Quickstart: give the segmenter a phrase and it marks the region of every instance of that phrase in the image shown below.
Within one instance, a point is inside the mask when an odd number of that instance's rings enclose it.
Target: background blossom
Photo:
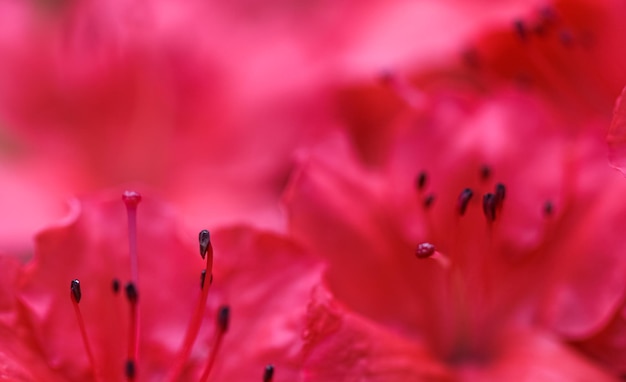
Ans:
[[[321,1],[219,2],[153,0],[149,2],[123,1],[113,4],[97,0],[2,2],[0,37],[0,101],[2,156],[3,200],[21,199],[32,211],[25,217],[13,202],[2,205],[7,228],[1,239],[5,248],[24,250],[33,230],[62,215],[64,198],[128,182],[146,183],[182,208],[184,220],[191,225],[247,221],[263,227],[281,228],[284,224],[277,201],[292,168],[292,149],[314,139],[335,125],[333,92],[328,88],[391,64],[425,62],[450,54],[464,39],[489,25],[501,23],[529,6],[528,2],[507,1],[485,7],[482,3],[426,1],[365,1],[356,8],[352,2]],[[457,28],[440,33],[441,25],[454,24]],[[47,192],[37,192],[44,184]]]

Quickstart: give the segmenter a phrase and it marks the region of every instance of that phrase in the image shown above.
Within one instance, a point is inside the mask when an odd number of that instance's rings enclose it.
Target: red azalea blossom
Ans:
[[[617,312],[624,297],[626,273],[622,232],[626,224],[626,206],[622,201],[626,183],[607,165],[604,138],[596,127],[573,129],[559,115],[560,110],[523,91],[503,90],[484,97],[477,93],[440,88],[429,93],[424,111],[400,114],[387,127],[384,153],[377,160],[363,163],[360,158],[342,137],[301,157],[301,171],[295,176],[285,197],[292,233],[312,251],[327,258],[329,289],[346,307],[320,302],[320,316],[330,323],[312,341],[307,370],[312,379],[358,380],[359,375],[375,380],[430,378],[434,379],[459,378],[473,380],[610,380],[621,371],[610,348],[594,345],[595,353],[585,350]],[[335,357],[345,357],[346,362],[334,364]],[[369,152],[360,146],[359,156]]]
[[[128,319],[133,311],[127,282],[135,279],[130,263],[126,211],[119,197],[103,196],[75,200],[67,219],[37,235],[35,258],[24,267],[3,256],[0,301],[0,328],[3,340],[0,346],[0,379],[15,381],[77,381],[90,380],[111,381],[132,380],[127,364],[130,356],[137,362],[132,365],[136,381],[165,380],[180,359],[181,347],[200,294],[200,272],[204,267],[192,234],[183,242],[171,208],[147,197],[137,208],[137,280],[133,298],[138,302],[138,332],[133,331]],[[208,380],[262,381],[266,364],[275,366],[277,380],[293,380],[298,374],[299,340],[311,289],[320,279],[321,267],[292,243],[275,235],[240,227],[201,234],[201,243],[210,258],[213,244],[215,257],[211,281],[205,277],[204,290],[210,290],[205,314],[200,313],[202,325],[190,353],[180,363],[183,380],[199,380],[211,356],[215,358]],[[85,345],[72,303],[81,311],[89,349]],[[225,310],[219,306],[229,306],[230,320],[223,321]],[[130,344],[136,334],[139,340],[136,350]],[[221,338],[220,324],[227,331]]]

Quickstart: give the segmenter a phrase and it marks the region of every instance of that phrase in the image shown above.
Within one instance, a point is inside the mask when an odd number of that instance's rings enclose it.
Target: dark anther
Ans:
[[[551,201],[547,201],[544,203],[543,210],[545,216],[549,216],[553,214],[554,210],[554,207],[552,202]]]
[[[435,195],[431,193],[432,194],[428,194],[423,200],[423,204],[424,208],[428,209],[429,208],[432,206],[435,200]]]
[[[226,305],[222,306],[221,306],[218,313],[217,322],[219,330],[224,333],[228,330],[229,326],[230,316],[230,307]]]
[[[202,259],[205,259],[210,243],[210,234],[208,230],[201,230],[199,234],[199,241],[200,253],[202,257]]]
[[[468,205],[473,195],[473,191],[471,189],[467,188],[461,192],[461,193],[458,198],[457,203],[457,210],[460,216],[463,216],[465,213]]]
[[[270,364],[269,364],[265,367],[263,377],[263,382],[272,382],[274,373],[274,366]]]
[[[497,203],[495,194],[488,193],[483,196],[483,211],[485,216],[489,222],[495,221],[496,217],[496,203]]]
[[[515,21],[514,22],[514,28],[515,32],[520,39],[520,40],[524,42],[527,41],[528,36],[525,24],[522,20],[517,20]]]
[[[491,176],[491,168],[487,165],[482,165],[480,171],[480,176],[481,180],[486,181],[487,179],[488,181]]]
[[[119,292],[120,288],[120,281],[116,278],[115,277],[112,281],[112,289],[114,294],[116,294]]]
[[[132,380],[135,378],[136,374],[136,366],[134,361],[132,360],[127,360],[125,364],[125,374],[126,378]]]
[[[497,208],[501,210],[503,203],[506,196],[506,187],[501,183],[497,183],[495,187],[495,203]]]
[[[201,273],[200,280],[200,284],[202,290],[204,287],[205,280],[206,276],[206,270],[202,270]]]
[[[416,257],[420,258],[421,259],[427,258],[431,256],[435,253],[435,246],[432,244],[427,242],[423,242],[423,243],[418,244],[416,251]]]
[[[423,171],[419,173],[416,180],[416,184],[417,188],[419,191],[423,190],[427,183],[428,178],[426,172]]]
[[[70,290],[71,288],[71,293],[73,300],[77,303],[79,303],[81,299],[82,296],[79,279],[75,279],[71,281]]]
[[[130,282],[126,284],[125,288],[126,296],[128,300],[131,304],[133,304],[137,303],[138,299],[138,292],[136,287],[134,283]]]

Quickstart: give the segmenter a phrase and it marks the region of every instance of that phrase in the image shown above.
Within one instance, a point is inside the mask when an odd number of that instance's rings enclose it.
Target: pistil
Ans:
[[[125,373],[127,380],[131,381],[135,379],[136,375],[136,367],[138,360],[139,353],[140,319],[140,314],[138,300],[138,263],[137,240],[137,207],[141,199],[141,195],[133,191],[126,191],[121,195],[126,207],[128,220],[129,253],[131,273],[131,281],[127,284],[125,289],[127,299],[130,305],[130,315],[129,319],[130,323],[129,340],[127,359],[125,366]]]

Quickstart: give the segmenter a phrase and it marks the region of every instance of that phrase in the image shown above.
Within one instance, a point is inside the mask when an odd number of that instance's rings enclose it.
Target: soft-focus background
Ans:
[[[533,14],[545,3],[540,1],[382,0],[347,1],[323,0],[217,1],[131,0],[1,0],[0,11],[0,251],[30,256],[30,238],[40,228],[63,215],[67,198],[105,188],[127,185],[162,196],[176,204],[188,226],[212,227],[224,223],[242,221],[280,231],[284,225],[279,199],[290,173],[296,149],[322,139],[328,131],[343,125],[341,89],[357,82],[374,82],[386,69],[411,74],[431,66],[459,61],[474,41],[493,30],[511,31],[513,20]]]

